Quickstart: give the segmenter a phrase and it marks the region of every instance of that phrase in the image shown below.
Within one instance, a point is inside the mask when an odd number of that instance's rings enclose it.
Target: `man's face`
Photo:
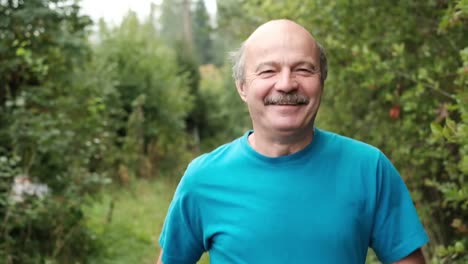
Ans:
[[[247,103],[253,124],[254,130],[260,129],[264,132],[294,132],[304,129],[311,130],[320,104],[322,89],[320,78],[319,52],[314,40],[306,31],[293,25],[287,25],[282,27],[263,30],[263,32],[254,33],[247,43],[245,53],[245,81],[237,85],[240,96]]]

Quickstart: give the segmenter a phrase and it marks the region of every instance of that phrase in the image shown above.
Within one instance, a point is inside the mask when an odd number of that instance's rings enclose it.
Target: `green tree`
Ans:
[[[92,22],[89,18],[80,14],[78,5],[65,1],[0,1],[0,121],[0,176],[0,218],[2,222],[0,229],[0,258],[8,263],[26,263],[43,262],[52,258],[66,264],[72,255],[77,260],[84,259],[93,247],[91,235],[83,224],[84,217],[81,208],[88,194],[93,194],[106,180],[106,172],[112,163],[114,139],[112,132],[118,123],[109,121],[119,113],[112,103],[116,98],[116,93],[109,78],[109,68],[90,59],[91,50],[87,43],[88,27]],[[42,184],[41,194],[31,189],[34,184]],[[26,193],[16,188],[21,186],[28,189]]]
[[[200,94],[204,109],[205,126],[201,129],[202,147],[202,151],[209,151],[220,145],[235,139],[251,128],[249,116],[247,108],[244,103],[240,98],[238,94],[231,76],[231,71],[230,67],[225,67],[220,69],[213,65],[206,65],[201,67],[201,71]]]
[[[183,8],[181,0],[163,0],[161,4],[160,26],[160,30],[162,38],[168,43],[172,44],[175,42],[179,42],[183,41],[183,20],[180,18],[183,14]]]
[[[187,0],[182,1],[164,0],[161,6],[161,15],[160,19],[161,29],[161,34],[167,46],[175,47],[177,51],[177,59],[181,72],[188,74],[188,82],[190,89],[190,93],[194,99],[194,107],[188,115],[186,119],[186,125],[187,131],[191,136],[191,142],[192,148],[195,152],[199,152],[200,148],[200,142],[203,131],[207,128],[205,108],[199,90],[200,73],[198,68],[204,55],[200,53],[205,47],[198,46],[206,44],[204,41],[209,38],[209,28],[201,28],[208,25],[206,10],[203,3],[197,2],[198,13],[194,15],[191,6],[191,1]],[[181,22],[174,23],[173,18],[177,13],[179,17],[182,16]],[[195,42],[193,36],[195,30]]]
[[[185,151],[187,139],[185,133],[186,125],[185,121],[192,108],[193,95],[190,90],[190,74],[179,62],[176,52],[164,44],[155,27],[154,14],[145,21],[140,23],[135,13],[130,12],[124,19],[121,25],[115,28],[109,28],[102,25],[99,36],[100,42],[96,47],[96,56],[113,67],[114,78],[117,90],[121,96],[120,100],[126,112],[125,121],[129,118],[134,111],[143,111],[139,115],[145,118],[136,118],[142,122],[143,140],[143,149],[141,155],[149,155],[150,160],[145,164],[153,164],[153,172],[157,172],[163,166],[169,167],[173,166],[172,162],[176,162],[180,156],[180,152]],[[120,131],[122,136],[131,136],[131,128]],[[133,140],[141,140],[137,138]]]
[[[193,32],[195,51],[195,56],[198,58],[199,64],[206,64],[213,63],[213,55],[212,32],[212,28],[210,24],[210,18],[205,6],[204,0],[198,0],[196,3],[192,18],[193,18],[192,26],[193,28]]]

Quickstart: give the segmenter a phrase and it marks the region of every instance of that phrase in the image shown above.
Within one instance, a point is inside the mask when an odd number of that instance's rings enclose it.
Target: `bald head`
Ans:
[[[247,47],[250,45],[255,45],[263,41],[268,38],[272,39],[272,38],[276,39],[285,40],[292,37],[302,38],[306,41],[309,41],[311,45],[315,45],[315,40],[309,32],[305,28],[298,24],[290,20],[282,19],[280,20],[274,20],[267,22],[259,27],[249,36],[245,42],[245,46]]]
[[[311,53],[317,53],[320,60],[320,76],[322,84],[323,84],[327,76],[327,61],[324,50],[322,47],[304,27],[290,20],[285,19],[273,20],[258,27],[247,39],[238,50],[231,53],[231,57],[233,61],[233,76],[236,82],[245,82],[245,70],[247,58],[254,53],[262,52],[266,48],[266,44],[275,43],[279,46],[293,43],[297,43],[309,47]]]

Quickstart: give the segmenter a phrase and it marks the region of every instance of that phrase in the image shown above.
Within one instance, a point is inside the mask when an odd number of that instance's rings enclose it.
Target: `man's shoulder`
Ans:
[[[222,145],[209,152],[203,154],[195,158],[189,165],[186,172],[192,172],[209,171],[218,167],[222,166],[226,166],[226,164],[234,161],[241,156],[240,154],[242,147],[242,136],[228,143]]]
[[[382,152],[376,147],[370,144],[363,141],[333,132],[321,129],[320,130],[320,134],[326,146],[332,150],[338,151],[344,153],[353,153],[358,155],[371,156],[380,156]]]

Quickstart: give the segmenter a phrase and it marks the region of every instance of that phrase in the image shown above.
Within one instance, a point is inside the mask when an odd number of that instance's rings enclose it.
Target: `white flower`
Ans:
[[[12,189],[11,199],[17,203],[24,202],[25,196],[35,196],[40,199],[44,198],[50,191],[49,187],[45,184],[36,183],[32,183],[28,175],[20,175],[15,177]]]

